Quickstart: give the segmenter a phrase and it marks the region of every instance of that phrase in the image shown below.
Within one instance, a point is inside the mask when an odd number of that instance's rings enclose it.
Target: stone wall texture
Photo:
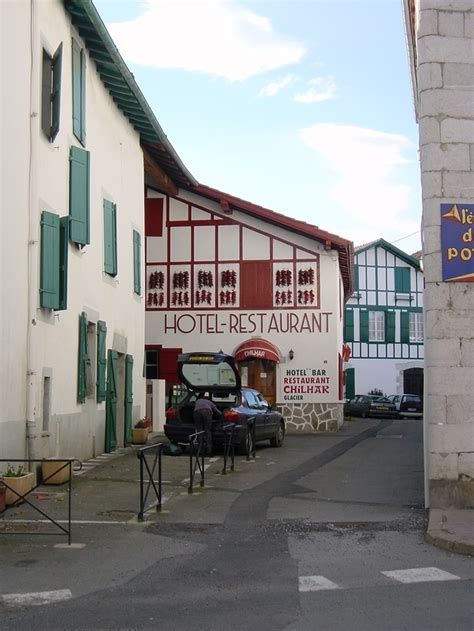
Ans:
[[[281,410],[286,422],[286,428],[287,432],[302,432],[309,433],[325,431],[336,431],[343,425],[343,405],[336,403],[329,403],[309,404],[295,404],[282,406]]]
[[[424,310],[425,316],[425,433],[429,488],[429,502],[432,507],[474,507],[474,283],[443,282],[441,267],[440,203],[474,204],[474,5],[472,0],[418,0],[416,20],[417,95],[423,204],[423,240],[425,284]],[[474,251],[471,265],[474,271]]]

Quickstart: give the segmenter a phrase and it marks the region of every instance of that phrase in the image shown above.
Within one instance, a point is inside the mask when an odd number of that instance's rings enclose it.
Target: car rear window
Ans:
[[[406,395],[405,397],[405,401],[408,402],[414,402],[418,403],[421,402],[421,398],[417,395]]]
[[[213,385],[224,386],[230,386],[232,387],[236,385],[236,378],[234,370],[227,362],[222,362],[218,364],[198,363],[191,363],[183,364],[182,369],[183,375],[190,384],[194,386],[207,386],[212,387]]]

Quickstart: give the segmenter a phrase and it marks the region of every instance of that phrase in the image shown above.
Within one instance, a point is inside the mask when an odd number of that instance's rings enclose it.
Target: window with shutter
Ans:
[[[70,240],[81,245],[90,244],[90,156],[89,152],[78,147],[72,146],[70,150],[70,206],[69,210],[70,220]]]
[[[124,410],[124,443],[129,445],[132,441],[132,420],[133,398],[133,356],[128,354],[125,356],[125,381]]]
[[[50,141],[53,141],[59,131],[60,109],[61,83],[62,55],[62,42],[52,57],[46,50],[43,50],[42,75],[42,107],[41,116],[42,130]]]
[[[40,275],[40,306],[44,308],[55,309],[59,309],[59,289],[60,277],[59,273],[60,263],[60,219],[58,215],[45,211],[41,214],[41,252]]]
[[[116,205],[108,200],[104,200],[103,204],[104,214],[104,271],[108,274],[115,276],[117,275],[117,240],[116,217]]]
[[[86,134],[85,129],[85,50],[79,46],[77,42],[73,39],[72,44],[72,82],[73,128],[74,135],[78,138],[82,145],[85,145]]]
[[[133,259],[134,281],[134,291],[137,295],[141,295],[141,236],[139,232],[133,229]]]
[[[68,256],[69,234],[69,217],[60,217],[60,237],[59,250],[60,254],[59,269],[59,299],[58,310],[67,310],[68,274]]]
[[[107,328],[105,322],[99,320],[97,324],[97,402],[103,402],[106,398],[106,368],[107,364],[106,349],[106,338]]]
[[[345,313],[344,332],[344,342],[354,342],[354,312],[350,309],[346,309]]]
[[[385,338],[385,313],[382,311],[368,311],[369,321],[369,342],[383,342]]]

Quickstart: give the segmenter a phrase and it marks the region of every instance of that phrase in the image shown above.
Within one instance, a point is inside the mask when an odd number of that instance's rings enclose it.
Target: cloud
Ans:
[[[305,92],[294,95],[293,100],[300,103],[309,104],[327,101],[333,99],[336,93],[336,86],[333,77],[318,77],[308,81],[309,88]]]
[[[276,95],[279,91],[288,85],[294,80],[294,76],[288,75],[278,80],[270,83],[263,87],[259,92],[259,96],[272,97]]]
[[[404,152],[415,150],[414,145],[404,136],[360,127],[328,123],[322,123],[300,130],[300,137],[307,146],[315,151],[336,175],[336,182],[329,188],[328,196],[343,212],[345,217],[350,216],[352,224],[359,226],[360,234],[355,241],[359,242],[364,239],[378,238],[382,229],[408,233],[419,229],[419,222],[407,216],[412,192],[411,187],[400,180],[399,168],[412,162],[404,156]]]
[[[193,71],[226,78],[232,81],[242,81],[250,77],[299,62],[307,51],[302,43],[275,32],[269,19],[256,13],[232,0],[145,0],[145,12],[129,22],[109,23],[107,28],[126,61],[151,67]]]

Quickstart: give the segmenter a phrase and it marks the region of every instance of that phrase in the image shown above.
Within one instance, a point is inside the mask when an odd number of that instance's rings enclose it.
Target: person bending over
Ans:
[[[205,393],[201,393],[196,401],[193,413],[193,418],[196,429],[196,431],[205,431],[205,441],[206,455],[212,455],[212,432],[211,430],[213,418],[218,418],[222,416],[222,414],[216,406]]]

